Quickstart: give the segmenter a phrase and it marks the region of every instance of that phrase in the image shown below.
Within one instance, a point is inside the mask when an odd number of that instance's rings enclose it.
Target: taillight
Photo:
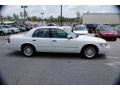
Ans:
[[[10,43],[10,38],[8,38],[8,43]]]

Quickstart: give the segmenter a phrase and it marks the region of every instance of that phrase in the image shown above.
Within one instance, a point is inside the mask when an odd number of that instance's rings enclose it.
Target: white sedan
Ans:
[[[8,43],[9,49],[16,50],[18,50],[22,52],[25,56],[29,57],[34,55],[36,51],[37,52],[53,52],[70,53],[80,53],[80,55],[82,55],[86,58],[93,58],[98,54],[103,54],[107,52],[110,48],[110,47],[105,40],[100,38],[94,37],[83,35],[79,35],[79,36],[71,32],[72,31],[67,30],[62,27],[52,26],[46,26],[44,27],[39,27],[35,28],[24,34],[14,35],[10,36],[9,40],[8,38]]]

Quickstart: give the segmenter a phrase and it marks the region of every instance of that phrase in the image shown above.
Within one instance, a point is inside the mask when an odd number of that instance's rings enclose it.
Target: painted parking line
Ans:
[[[5,46],[6,44],[6,42],[0,42],[0,46]]]
[[[120,59],[120,57],[114,56],[106,56],[107,59]]]
[[[0,42],[0,44],[6,43],[4,42]]]

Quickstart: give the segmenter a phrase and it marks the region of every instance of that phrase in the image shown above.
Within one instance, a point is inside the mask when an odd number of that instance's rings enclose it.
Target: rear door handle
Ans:
[[[52,42],[57,42],[57,40],[52,40]]]
[[[36,39],[31,40],[34,41],[36,41]]]

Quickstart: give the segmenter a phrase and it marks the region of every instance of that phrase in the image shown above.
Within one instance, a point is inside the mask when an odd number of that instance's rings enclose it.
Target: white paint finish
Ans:
[[[88,31],[86,30],[84,31],[72,31],[75,33],[79,35],[83,35],[88,34]]]
[[[52,40],[52,52],[65,52],[78,53],[80,52],[80,48],[78,47],[80,47],[79,43],[76,42],[75,39],[59,38],[60,39],[56,38],[53,38]],[[53,42],[54,40],[57,42]]]
[[[33,45],[35,46],[37,51],[40,52],[51,52],[52,48],[51,50],[51,38],[32,38],[31,40]],[[32,41],[35,40],[37,41]]]

